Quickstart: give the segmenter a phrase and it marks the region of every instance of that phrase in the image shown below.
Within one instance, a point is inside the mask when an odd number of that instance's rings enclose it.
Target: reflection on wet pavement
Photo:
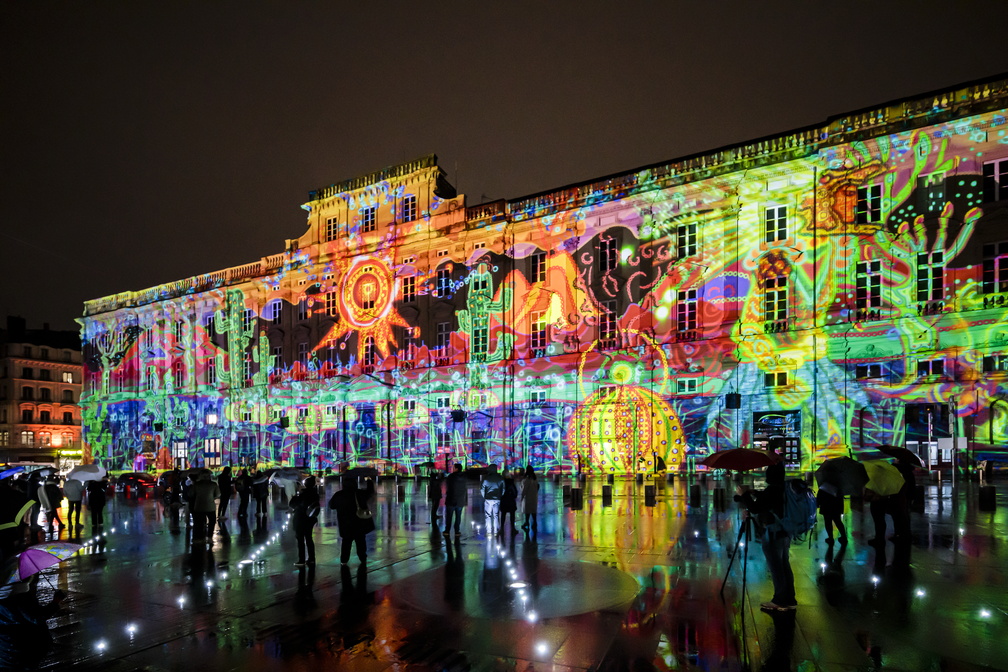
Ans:
[[[538,533],[484,538],[481,505],[473,485],[461,540],[447,539],[430,522],[423,482],[380,482],[375,534],[369,535],[367,565],[340,566],[334,514],[326,509],[315,532],[318,565],[295,568],[296,553],[284,505],[272,505],[267,517],[224,520],[210,546],[191,543],[184,521],[153,499],[109,498],[103,538],[81,537],[82,553],[46,573],[38,592],[45,603],[55,587],[68,592],[67,611],[49,622],[56,642],[41,663],[45,668],[120,670],[148,669],[340,670],[630,670],[669,669],[740,670],[747,660],[753,669],[851,670],[1004,669],[1008,651],[1008,598],[1004,589],[1006,562],[1002,543],[1006,515],[1003,494],[994,512],[978,511],[975,483],[957,490],[931,485],[924,514],[914,514],[910,543],[873,548],[865,540],[875,536],[870,516],[855,503],[845,517],[852,538],[849,547],[827,547],[820,530],[812,543],[791,547],[799,606],[797,612],[770,617],[757,609],[771,592],[762,555],[756,547],[728,573],[723,601],[719,594],[739,525],[738,511],[714,491],[732,485],[710,479],[700,506],[689,506],[688,481],[661,484],[655,506],[645,506],[642,484],[617,480],[611,505],[603,507],[602,482],[587,482],[583,509],[573,511],[564,503],[562,485],[544,480]],[[747,597],[741,601],[743,568]]]

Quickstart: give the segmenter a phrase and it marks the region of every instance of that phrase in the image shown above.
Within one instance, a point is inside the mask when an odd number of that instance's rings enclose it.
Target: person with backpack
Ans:
[[[753,491],[738,485],[736,489],[739,500],[746,510],[748,519],[755,517],[760,533],[760,539],[775,592],[771,600],[761,604],[761,609],[768,612],[787,611],[795,610],[797,604],[795,596],[794,579],[790,564],[789,551],[792,539],[790,534],[780,522],[785,517],[785,472],[783,464],[777,463],[767,467],[765,476],[768,487],[759,491]]]

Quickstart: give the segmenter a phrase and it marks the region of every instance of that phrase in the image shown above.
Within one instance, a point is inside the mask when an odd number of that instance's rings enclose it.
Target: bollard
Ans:
[[[979,509],[982,511],[994,511],[996,508],[996,494],[995,487],[989,485],[987,486],[982,486],[979,491]]]
[[[583,507],[583,490],[580,488],[572,488],[570,491],[570,506],[571,510],[581,510]]]
[[[912,512],[923,513],[925,509],[925,487],[922,485],[916,485],[912,507]]]
[[[689,505],[692,507],[697,507],[701,506],[701,489],[699,484],[691,484],[689,491]]]
[[[571,497],[572,487],[570,484],[564,484],[562,490],[562,496],[565,501],[569,501]]]
[[[614,484],[614,474],[610,472],[607,476],[607,483],[611,485]]]
[[[587,481],[587,473],[585,472],[579,472],[578,477],[579,482],[583,483]]]
[[[562,474],[558,472],[553,475],[553,483],[559,485],[560,483],[562,478]]]
[[[613,495],[612,494],[612,485],[603,485],[602,490],[602,503],[603,507],[611,507]]]
[[[669,483],[673,483],[675,478],[675,474],[672,472],[667,472],[666,477],[667,482]]]
[[[405,502],[405,485],[401,484],[397,486],[397,502],[401,503]]]
[[[645,506],[652,507],[656,506],[656,489],[654,485],[645,485],[644,492]]]
[[[644,474],[642,473],[637,473],[636,476],[636,483],[641,484],[643,483],[644,478]]]
[[[719,512],[725,511],[727,507],[727,490],[724,488],[718,487],[713,490],[713,499],[714,509]]]

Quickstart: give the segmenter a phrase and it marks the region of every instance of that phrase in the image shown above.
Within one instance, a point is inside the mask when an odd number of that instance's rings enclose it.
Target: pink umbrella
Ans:
[[[9,574],[3,577],[3,584],[13,583],[27,578],[59,563],[75,554],[83,546],[68,542],[50,542],[31,546],[14,557],[14,565]]]

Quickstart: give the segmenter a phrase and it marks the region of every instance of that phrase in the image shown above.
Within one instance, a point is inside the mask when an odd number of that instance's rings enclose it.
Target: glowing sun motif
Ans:
[[[407,323],[394,309],[394,301],[398,286],[393,272],[385,261],[372,257],[356,261],[345,274],[337,289],[337,303],[340,319],[320,343],[319,348],[329,347],[345,334],[358,332],[358,359],[363,359],[365,346],[369,337],[373,338],[375,346],[384,358],[390,353],[390,345],[397,346],[392,331],[394,326],[409,327]]]

